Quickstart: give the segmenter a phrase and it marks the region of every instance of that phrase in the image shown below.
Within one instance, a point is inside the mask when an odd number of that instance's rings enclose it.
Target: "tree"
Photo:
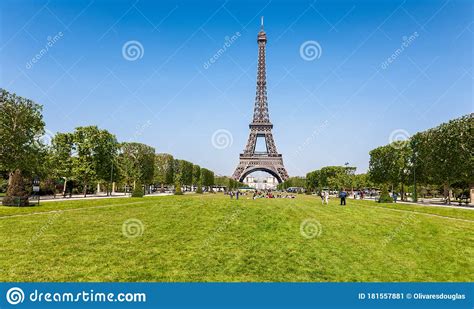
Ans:
[[[182,185],[183,184],[182,179],[182,165],[181,161],[183,160],[175,159],[174,158],[173,167],[174,174],[174,178],[175,190],[176,188],[176,184]]]
[[[134,184],[134,189],[137,185],[135,183],[139,182],[146,185],[152,183],[155,175],[155,150],[154,148],[144,144],[132,142],[130,143],[126,142],[121,144],[120,151],[121,152],[118,159],[119,168],[126,184],[129,185]]]
[[[30,100],[11,93],[4,89],[0,89],[0,170],[8,172],[9,176],[9,186],[15,173],[18,180],[25,175],[30,175],[37,172],[43,160],[44,154],[44,150],[40,138],[44,133],[44,122],[42,116],[42,106]],[[17,181],[17,185],[25,185],[22,183]]]
[[[198,194],[202,194],[203,192],[201,182],[198,182],[196,192]]]
[[[107,183],[106,184],[108,194],[109,190],[109,182],[112,181],[114,167],[116,171],[116,168],[117,163],[116,158],[118,153],[119,145],[115,136],[106,130],[99,130],[97,136],[95,143],[94,154],[96,174],[98,181]],[[148,173],[148,175],[147,181],[150,177]],[[153,175],[152,171],[150,175]]]
[[[106,181],[110,175],[110,171],[115,159],[117,153],[118,145],[115,136],[105,130],[101,130],[96,126],[89,126],[85,127],[80,127],[76,128],[73,134],[74,144],[74,150],[77,154],[73,156],[72,163],[73,176],[82,183],[84,196],[87,196],[87,189],[89,184],[94,181]]]
[[[164,192],[164,185],[169,185],[173,184],[173,156],[165,153],[155,154],[154,179],[154,183],[161,185],[161,191]],[[171,171],[171,176],[170,174]]]
[[[180,161],[181,167],[181,176],[182,184],[187,185],[192,185],[193,183],[193,164],[190,162],[183,160]]]
[[[403,201],[405,194],[404,186],[408,184],[412,174],[411,164],[412,154],[412,150],[408,141],[398,141],[388,145],[382,146],[370,151],[369,174],[370,180],[376,183],[383,184],[391,184],[393,188],[401,184],[401,197]]]
[[[177,181],[175,185],[175,190],[174,194],[177,195],[183,195],[183,193],[181,189],[181,185],[179,181]]]
[[[52,140],[52,143],[49,157],[50,161],[50,170],[54,178],[64,178],[63,189],[63,196],[67,195],[66,194],[66,185],[67,181],[73,177],[73,157],[72,157],[74,146],[74,135],[71,133],[57,133]]]
[[[201,169],[199,165],[193,165],[193,185],[198,185],[200,183],[201,179]]]
[[[390,197],[387,187],[387,185],[383,184],[385,185],[382,185],[381,193],[378,202],[381,203],[392,203],[393,201],[392,197]]]
[[[143,189],[142,188],[142,184],[140,182],[136,182],[135,186],[132,192],[131,197],[143,197],[144,195]]]
[[[205,168],[203,168],[201,169],[202,175],[202,185],[208,188],[208,191],[212,190],[211,189],[210,187],[214,185],[214,172],[211,171]]]
[[[320,176],[320,182],[321,186],[330,188],[331,189],[338,190],[342,188],[352,188],[352,178],[355,172],[356,168],[347,166],[327,166],[322,168],[321,169],[319,174]]]
[[[307,191],[313,191],[317,190],[321,191],[322,187],[320,180],[320,170],[316,170],[306,174],[306,181],[305,186]]]
[[[373,186],[369,180],[368,175],[365,173],[361,174],[358,174],[354,175],[354,180],[353,185],[354,183],[354,188],[358,190],[362,190],[367,188],[371,188]]]
[[[166,170],[165,183],[169,185],[170,185],[174,184],[175,174],[175,169],[174,165],[175,161],[173,157],[174,156],[169,156],[167,160],[167,166]]]
[[[291,187],[295,187],[308,188],[308,181],[303,177],[299,177],[295,176],[297,177],[291,177],[289,178],[285,181],[277,185],[277,188],[281,190],[285,190]]]
[[[453,183],[462,182],[469,183],[474,187],[474,161],[472,153],[472,149],[474,149],[474,135],[471,133],[474,126],[474,113],[449,121],[429,130],[415,134],[411,139],[410,144],[413,151],[413,164],[417,179],[425,183],[440,184],[444,185],[444,196],[449,204],[451,201],[450,189]]]

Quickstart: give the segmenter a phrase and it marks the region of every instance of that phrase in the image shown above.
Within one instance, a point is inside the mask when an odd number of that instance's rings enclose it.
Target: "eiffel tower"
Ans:
[[[282,155],[278,153],[275,144],[272,133],[273,124],[270,122],[268,108],[267,97],[266,74],[265,54],[267,38],[263,26],[263,16],[261,22],[261,29],[258,34],[257,38],[258,46],[258,67],[257,78],[256,95],[253,119],[249,126],[250,132],[246,147],[243,153],[241,153],[239,163],[232,177],[234,179],[242,182],[246,176],[255,171],[263,171],[272,175],[281,183],[289,177],[283,163]],[[266,151],[260,152],[256,151],[257,138],[265,138]]]

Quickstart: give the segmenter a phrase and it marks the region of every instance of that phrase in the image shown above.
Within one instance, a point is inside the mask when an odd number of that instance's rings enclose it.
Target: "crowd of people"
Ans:
[[[277,191],[269,189],[263,190],[256,190],[247,190],[243,191],[239,190],[228,191],[224,193],[229,195],[230,199],[234,199],[238,200],[243,194],[247,199],[270,198],[288,198],[292,199],[296,198],[296,194],[294,194],[282,191]],[[321,203],[324,205],[329,205],[329,200],[331,196],[330,192],[326,190],[321,190],[318,194],[321,199]],[[336,195],[340,200],[340,205],[344,206],[349,195],[345,190],[340,190]],[[354,191],[351,195],[352,198],[357,199],[364,199],[366,192],[362,191]],[[394,197],[395,202],[397,197]],[[333,194],[336,192],[332,192]]]
[[[231,199],[239,199],[239,196],[243,195],[253,199],[264,198],[289,198],[293,199],[296,198],[296,194],[289,194],[285,192],[266,189],[268,190],[259,190],[247,191],[247,190],[242,192],[239,190],[225,192],[230,196]]]

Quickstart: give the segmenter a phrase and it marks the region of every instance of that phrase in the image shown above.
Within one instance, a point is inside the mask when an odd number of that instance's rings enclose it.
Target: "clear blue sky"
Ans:
[[[209,168],[222,175],[231,175],[238,162],[238,155],[245,146],[254,103],[257,53],[256,37],[260,24],[260,16],[264,14],[267,37],[267,63],[268,99],[275,140],[290,175],[303,175],[308,171],[327,165],[340,165],[348,162],[362,172],[367,169],[370,150],[389,141],[392,131],[412,134],[473,111],[472,47],[473,31],[472,1],[227,1],[16,1],[8,0],[1,3],[0,86],[43,104],[47,129],[53,132],[72,131],[76,126],[95,125],[113,132],[120,141],[134,140],[154,146],[157,152],[166,152]],[[306,61],[300,54],[300,46],[307,41],[318,41],[322,51],[314,61]],[[128,41],[137,41],[143,46],[141,58],[131,62],[123,57],[122,48]],[[221,129],[229,131],[233,140],[223,150],[213,146],[212,135]],[[236,32],[241,33],[210,67],[205,65]],[[44,52],[49,37],[54,43]],[[391,56],[393,60],[388,66],[383,64]]]

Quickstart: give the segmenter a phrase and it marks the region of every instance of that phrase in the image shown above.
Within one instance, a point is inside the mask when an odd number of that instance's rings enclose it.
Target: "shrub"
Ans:
[[[6,194],[1,203],[6,206],[28,206],[29,204],[28,199],[29,195],[26,189],[25,190],[25,185],[23,177],[21,174],[20,170],[16,170],[11,177],[11,183],[8,187]]]
[[[178,181],[175,186],[175,190],[174,194],[177,195],[183,195],[183,193],[181,189],[181,186]]]
[[[133,191],[131,196],[134,197],[142,197],[144,196],[143,189],[141,184],[137,182],[135,185],[135,187]]]
[[[203,192],[201,183],[198,183],[196,191],[197,194],[202,194]]]
[[[378,201],[380,203],[392,203],[393,201],[392,197],[390,196],[388,191],[387,186],[384,185],[382,188],[380,197]]]

